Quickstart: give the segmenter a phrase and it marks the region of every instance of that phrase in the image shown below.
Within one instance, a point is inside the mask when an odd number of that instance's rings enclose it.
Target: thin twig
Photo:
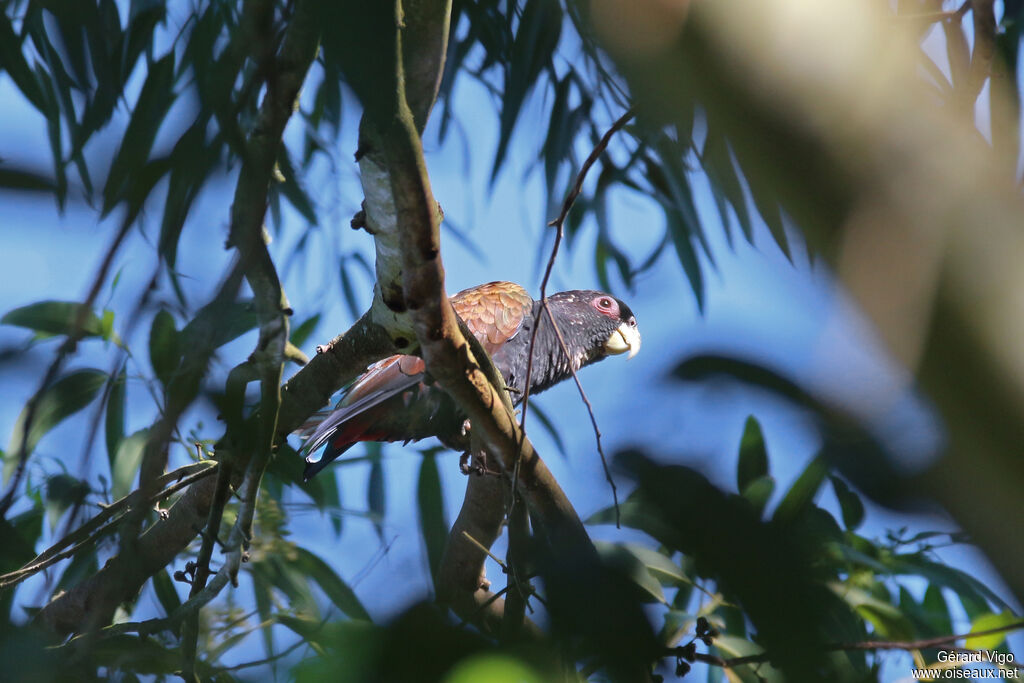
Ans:
[[[616,526],[620,528],[620,514],[616,488],[608,466],[601,439],[601,434],[590,402],[577,375],[563,337],[549,310],[547,294],[547,287],[564,233],[564,223],[570,211],[581,192],[586,175],[598,158],[604,153],[613,135],[624,127],[634,117],[634,111],[630,108],[607,130],[581,167],[576,177],[574,185],[564,200],[560,214],[548,224],[556,229],[554,244],[541,283],[540,290],[542,310],[546,313],[554,328],[563,352],[569,360],[569,366],[582,399],[588,410],[595,434],[598,450],[606,478],[611,487],[616,515]],[[535,341],[540,324],[539,319],[533,326],[530,340],[520,425],[523,440],[525,440],[525,423],[528,412]],[[513,492],[517,487],[521,454],[522,441],[520,447],[520,455],[517,459],[513,473]]]
[[[826,650],[831,652],[844,651],[898,650],[905,651],[933,649],[944,645],[949,646],[962,639],[1008,632],[1024,628],[1024,619],[1003,626],[964,634],[942,636],[912,641],[889,641],[881,640],[834,644],[826,646]],[[725,668],[733,668],[744,665],[768,662],[771,658],[768,652],[732,658],[725,658],[703,653],[695,653],[696,660],[708,664]],[[959,647],[953,647],[949,649],[959,652],[978,653],[983,651]],[[1007,662],[1003,664],[1024,670],[1024,664],[1013,662]],[[676,656],[679,648],[670,648],[664,656]]]
[[[489,548],[475,538],[466,531],[463,531],[463,536],[482,551],[488,555],[492,559],[501,567],[504,572],[508,572],[508,568],[505,562],[491,552]]]
[[[97,515],[41,553],[31,561],[19,569],[0,576],[0,589],[8,588],[76,553],[84,546],[95,543],[98,539],[110,533],[120,522],[120,518],[116,519],[108,524],[104,524],[118,513],[140,503],[138,489],[101,510]],[[217,468],[217,463],[208,461],[192,463],[162,476],[157,483],[161,486],[180,477],[178,481],[149,499],[147,506],[158,502],[178,491],[213,473]],[[69,545],[70,549],[64,550]]]

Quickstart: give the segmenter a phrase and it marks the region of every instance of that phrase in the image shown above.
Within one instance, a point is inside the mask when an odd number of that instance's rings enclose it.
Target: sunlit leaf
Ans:
[[[1021,619],[1008,610],[998,614],[990,613],[982,615],[974,619],[971,624],[970,632],[974,633],[1003,628],[1013,624],[1021,622]],[[994,650],[1004,643],[1007,636],[1007,632],[999,632],[994,634],[973,636],[966,639],[964,645],[967,649],[976,650]]]

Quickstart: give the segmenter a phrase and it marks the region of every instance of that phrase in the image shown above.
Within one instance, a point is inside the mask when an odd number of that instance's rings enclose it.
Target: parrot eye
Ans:
[[[590,303],[601,313],[610,317],[618,317],[619,309],[617,302],[609,296],[599,296]]]

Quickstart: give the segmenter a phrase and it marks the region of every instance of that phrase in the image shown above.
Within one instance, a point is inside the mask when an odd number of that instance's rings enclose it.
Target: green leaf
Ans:
[[[165,310],[160,310],[154,318],[151,327],[149,339],[149,351],[151,364],[157,377],[165,387],[168,386],[174,374],[180,363],[182,353],[180,344],[179,335],[176,329],[173,316]]]
[[[174,77],[174,50],[151,65],[117,153],[113,160],[103,193],[103,215],[107,214],[116,204],[128,194],[129,188],[136,180],[137,170],[146,164],[157,133],[174,99],[173,87]]]
[[[215,300],[198,311],[195,316],[179,333],[179,342],[182,349],[200,349],[213,350],[230,342],[256,327],[258,322],[251,300],[235,301],[225,301]]]
[[[624,543],[620,545],[638,559],[659,582],[664,585],[675,585],[679,584],[692,585],[693,581],[685,573],[682,568],[661,552],[636,544]]]
[[[316,582],[335,606],[352,619],[371,621],[370,615],[360,601],[355,593],[334,571],[330,566],[319,557],[301,547],[297,547],[295,551],[296,557],[293,563],[304,575]]]
[[[559,3],[552,0],[527,0],[513,41],[502,100],[502,110],[500,116],[500,133],[491,178],[492,182],[497,176],[505,157],[514,127],[523,103],[545,65],[549,63],[559,40],[562,24],[562,11]]]
[[[644,601],[651,601],[666,602],[661,585],[644,564],[631,550],[624,545],[595,541],[594,544],[601,558],[603,564],[629,578],[639,590]]]
[[[293,328],[290,337],[290,341],[295,346],[301,348],[316,329],[320,322],[321,318],[321,314],[317,313]]]
[[[753,416],[749,416],[746,421],[741,441],[737,470],[737,481],[738,491],[742,493],[755,480],[768,475],[768,458],[762,431],[758,422]]]
[[[11,456],[15,456],[23,450],[29,455],[43,436],[63,420],[84,408],[91,403],[107,379],[107,375],[101,371],[93,369],[86,369],[72,372],[66,375],[44,391],[37,402],[32,424],[29,433],[25,433],[25,424],[28,414],[28,405],[24,408],[16,421],[8,451]]]
[[[837,498],[840,506],[844,524],[851,531],[855,529],[863,522],[865,511],[863,503],[858,495],[850,489],[848,485],[843,481],[835,476],[830,476],[830,480]]]
[[[435,453],[427,451],[423,453],[418,480],[417,496],[421,534],[424,542],[431,576],[436,580],[449,529],[445,514],[443,494]]]
[[[973,633],[1006,627],[1021,620],[1008,610],[998,614],[992,613],[983,614],[972,621],[970,632]],[[965,640],[965,648],[973,650],[994,650],[1004,643],[1006,639],[1006,631],[992,634],[969,637]]]
[[[76,322],[80,322],[82,336],[102,336],[103,330],[102,321],[92,310],[80,303],[57,301],[43,301],[11,310],[0,319],[0,323],[30,329],[43,336],[60,335],[70,335],[76,330]]]
[[[116,377],[110,377],[110,389],[106,407],[105,438],[109,463],[112,469],[117,451],[124,437],[126,390],[126,372],[124,366]]]
[[[1,11],[0,16],[0,69],[8,74],[18,88],[34,107],[45,114],[46,106],[40,85],[25,58],[22,49],[22,41],[15,32],[6,11]]]
[[[112,470],[112,498],[117,500],[125,496],[133,490],[133,484],[140,467],[149,434],[148,427],[138,431],[121,441],[114,459]]]
[[[60,518],[67,509],[73,506],[81,505],[91,491],[88,483],[66,473],[61,473],[49,477],[46,482],[46,499],[45,506],[51,531],[55,529]]]
[[[0,167],[0,188],[18,191],[41,192],[51,193],[56,191],[57,187],[55,180],[49,177],[29,171]]]
[[[763,512],[774,491],[775,486],[775,482],[773,478],[769,476],[762,476],[750,482],[742,491],[742,497],[750,502],[758,512]]]
[[[171,614],[182,605],[181,600],[175,588],[174,583],[166,568],[157,572],[152,578],[154,591],[157,598],[167,615]]]
[[[382,520],[385,514],[386,504],[383,467],[380,458],[380,444],[367,444],[367,449],[373,459],[367,481],[367,504],[370,511],[374,516],[374,526],[379,538],[383,541],[383,529]]]
[[[793,522],[798,516],[811,506],[827,474],[827,467],[824,460],[820,457],[815,457],[796,481],[780,503],[774,514],[774,520],[784,524]]]

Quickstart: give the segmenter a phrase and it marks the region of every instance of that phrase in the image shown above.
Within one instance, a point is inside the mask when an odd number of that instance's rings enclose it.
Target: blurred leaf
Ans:
[[[603,563],[607,566],[629,578],[642,593],[641,599],[648,602],[652,601],[666,602],[661,585],[644,564],[631,549],[621,544],[617,544],[595,541],[594,544]]]
[[[321,314],[317,313],[307,319],[293,328],[290,337],[291,343],[297,347],[301,348],[316,329],[320,322],[321,318]]]
[[[559,433],[557,426],[551,420],[547,413],[537,403],[531,402],[529,409],[530,413],[534,415],[548,434],[550,435],[558,451],[564,457],[568,456],[565,444]]]
[[[164,386],[168,386],[174,373],[180,363],[182,351],[173,316],[165,310],[161,309],[155,316],[152,322],[149,339],[149,352],[151,364],[157,377]]]
[[[158,600],[163,608],[166,615],[170,615],[182,605],[181,600],[175,588],[174,583],[167,569],[165,568],[154,574],[152,581],[155,594]]]
[[[994,606],[1001,611],[1011,610],[1010,606],[998,595],[987,586],[972,576],[956,568],[929,559],[922,553],[894,555],[883,561],[893,574],[917,575],[936,585],[948,588],[958,594],[966,609],[969,604],[983,605],[987,603]],[[978,614],[971,614],[972,610],[967,609],[969,616],[974,619]]]
[[[43,301],[13,309],[0,318],[0,323],[34,330],[38,335],[71,335],[75,330],[75,323],[81,319],[81,331],[84,336],[101,336],[103,332],[101,320],[93,311],[80,303],[56,301]]]
[[[774,491],[775,486],[775,482],[773,478],[769,476],[762,476],[750,482],[742,491],[742,497],[751,503],[758,512],[762,513],[771,497]]]
[[[67,509],[83,504],[91,491],[88,483],[65,473],[61,473],[47,477],[46,486],[46,509],[47,517],[51,531],[55,529],[60,518]]]
[[[512,44],[502,101],[499,138],[491,178],[492,183],[497,176],[505,157],[512,133],[524,102],[542,70],[550,62],[559,40],[562,24],[562,9],[555,0],[527,0],[520,17],[520,21]]]
[[[1005,627],[1020,621],[1011,611],[1005,611],[998,614],[990,613],[979,616],[972,621],[970,632],[973,633]],[[964,647],[973,650],[994,650],[1004,643],[1007,635],[1005,631],[988,635],[970,637],[965,640]]]
[[[92,545],[81,549],[73,555],[70,561],[63,570],[54,588],[54,594],[67,590],[94,575],[99,569],[97,554],[98,546]]]
[[[914,629],[908,618],[899,609],[888,602],[878,599],[862,589],[846,585],[832,585],[833,591],[853,608],[859,614],[873,625],[879,635],[890,640],[908,640],[914,638]]]
[[[847,529],[854,530],[863,522],[865,511],[863,503],[858,495],[850,489],[848,485],[838,477],[830,476],[830,480],[839,503],[844,523]]]
[[[768,459],[763,436],[759,423],[753,416],[749,416],[746,421],[741,441],[737,470],[737,490],[742,493],[751,483],[760,478],[768,475]]]
[[[695,297],[699,310],[703,313],[705,300],[704,284],[702,270],[696,252],[693,247],[689,230],[679,214],[670,210],[666,214],[669,232],[678,257]]]
[[[179,342],[182,349],[196,348],[214,350],[235,339],[256,327],[258,323],[257,317],[251,300],[233,301],[215,300],[198,311],[195,316],[179,333]]]
[[[371,465],[367,485],[367,504],[370,511],[374,516],[374,526],[379,538],[383,541],[383,526],[382,521],[384,517],[386,505],[384,475],[382,463],[380,457],[380,443],[368,443],[366,447],[371,459]]]
[[[507,654],[495,654],[487,653],[467,657],[454,666],[445,676],[442,683],[541,683],[550,678],[542,677],[525,662]]]
[[[111,472],[112,478],[112,499],[117,500],[125,496],[133,490],[133,485],[140,466],[149,435],[148,427],[134,433],[121,441],[115,456]]]
[[[16,421],[8,450],[11,455],[21,452],[23,446],[27,455],[33,452],[39,440],[60,422],[89,405],[102,387],[107,378],[106,374],[94,368],[70,372],[43,391],[37,403],[30,431],[26,436],[25,431],[28,407],[24,408]]]
[[[773,517],[775,521],[785,524],[795,521],[797,517],[810,507],[822,484],[827,474],[827,467],[821,457],[816,457],[808,465],[787,493],[776,510]]]
[[[353,590],[339,577],[329,565],[320,558],[302,547],[295,548],[296,557],[291,563],[306,576],[316,582],[332,602],[336,606],[345,614],[351,618],[371,621],[370,617]]]
[[[117,450],[124,437],[125,423],[126,383],[126,369],[124,365],[116,377],[109,378],[110,386],[106,409],[105,432],[105,438],[109,465],[113,468]]]
[[[288,154],[287,148],[282,143],[277,162],[284,181],[272,185],[273,190],[279,188],[281,192],[306,221],[310,225],[318,225],[318,218],[313,201],[299,182],[295,169]]]
[[[435,453],[427,451],[422,454],[417,491],[417,497],[421,534],[425,546],[430,572],[435,582],[450,528],[446,519],[442,487]]]
[[[0,13],[0,69],[7,73],[21,92],[38,111],[45,113],[46,107],[40,85],[25,58],[22,49],[22,41],[15,33],[10,19],[5,11]]]
[[[46,176],[29,171],[0,167],[0,188],[18,191],[43,192],[55,192],[57,186],[54,180]]]
[[[103,193],[103,215],[108,214],[115,204],[126,196],[129,186],[136,182],[135,175],[147,162],[156,135],[174,99],[173,87],[174,77],[174,50],[150,65],[146,79],[135,105],[120,146],[111,166]]]

